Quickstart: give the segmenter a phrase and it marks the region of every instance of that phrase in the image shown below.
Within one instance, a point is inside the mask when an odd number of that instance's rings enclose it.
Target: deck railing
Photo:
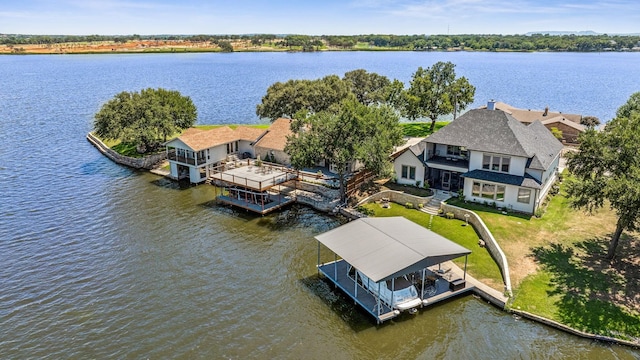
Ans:
[[[206,163],[206,159],[202,158],[198,158],[196,162],[196,159],[177,154],[175,150],[170,150],[167,152],[167,156],[168,160],[176,161],[185,164],[198,166]]]

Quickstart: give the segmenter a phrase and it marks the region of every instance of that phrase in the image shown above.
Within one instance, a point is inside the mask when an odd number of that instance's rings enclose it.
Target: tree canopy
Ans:
[[[288,138],[285,150],[290,156],[292,166],[297,169],[314,166],[321,160],[325,160],[335,165],[338,170],[341,198],[345,199],[345,169],[350,162],[358,160],[364,163],[365,167],[377,173],[383,172],[389,163],[388,157],[394,146],[399,145],[402,138],[402,131],[397,113],[387,105],[373,105],[367,106],[357,101],[353,98],[349,98],[329,109],[318,112],[301,119],[296,119],[292,125],[293,135]]]
[[[138,151],[142,153],[154,150],[160,141],[166,141],[167,137],[192,126],[195,122],[197,117],[196,107],[190,98],[182,95],[177,91],[166,90],[161,88],[155,89],[148,88],[137,92],[121,92],[102,106],[100,110],[94,115],[94,131],[99,137],[135,144]]]
[[[332,106],[340,103],[348,97],[355,97],[356,100],[365,105],[392,103],[396,101],[403,87],[402,83],[396,80],[390,81],[387,77],[374,73],[370,73],[362,69],[347,72],[342,79],[336,75],[331,75],[315,80],[290,80],[284,83],[276,82],[267,89],[267,93],[262,99],[261,103],[257,105],[256,114],[260,117],[274,120],[280,117],[294,118],[300,112],[313,114],[327,110]]]
[[[576,179],[569,182],[568,193],[574,207],[583,208],[591,212],[597,209],[604,207],[606,202],[615,211],[618,218],[615,230],[608,249],[607,258],[614,258],[621,234],[625,231],[634,231],[639,229],[640,221],[640,158],[638,154],[640,150],[640,92],[632,95],[626,104],[622,105],[618,110],[615,118],[608,122],[602,131],[598,131],[591,127],[580,136],[580,151],[570,156],[568,162],[568,168]]]
[[[404,94],[404,100],[403,115],[412,120],[425,117],[431,119],[431,124],[430,131],[434,131],[436,119],[440,116],[454,113],[459,109],[463,109],[468,105],[472,103],[475,95],[475,87],[471,85],[465,77],[456,78],[455,69],[455,65],[450,62],[437,62],[432,67],[424,69],[420,66],[413,75],[409,87]]]

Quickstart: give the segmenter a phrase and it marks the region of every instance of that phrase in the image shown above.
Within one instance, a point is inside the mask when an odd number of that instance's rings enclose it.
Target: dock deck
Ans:
[[[290,196],[283,196],[279,199],[274,200],[264,204],[253,203],[223,195],[218,195],[217,200],[225,204],[231,205],[258,213],[263,215],[276,210],[294,202],[295,202],[295,198]]]
[[[381,303],[381,308],[378,314],[376,297],[360,286],[358,286],[357,297],[355,293],[355,283],[353,279],[347,275],[347,270],[348,264],[342,260],[337,261],[318,266],[318,270],[327,278],[331,280],[334,284],[344,292],[369,313],[376,318],[378,323],[392,318],[398,315],[389,307]]]
[[[273,164],[266,164],[261,166],[257,166],[251,163],[238,162],[232,166],[229,164],[221,166],[215,169],[213,174],[209,175],[211,179],[218,180],[229,184],[246,188],[258,191],[265,191],[275,186],[296,178],[295,172],[281,165]]]
[[[357,297],[355,290],[355,281],[347,275],[347,271],[348,263],[343,260],[318,265],[318,270],[346,294],[375,318],[380,323],[393,318],[400,314],[384,304],[383,303],[379,313],[377,307],[377,302],[376,297],[359,285],[357,289]],[[413,274],[414,283],[423,303],[423,308],[473,290],[475,286],[465,281],[462,285],[459,278],[454,272],[439,273],[437,267],[429,268],[428,272],[434,276],[435,280],[428,285],[425,282],[424,293],[422,289],[421,275],[416,273]],[[456,283],[458,288],[452,291],[452,283]],[[407,277],[411,280],[411,273]]]

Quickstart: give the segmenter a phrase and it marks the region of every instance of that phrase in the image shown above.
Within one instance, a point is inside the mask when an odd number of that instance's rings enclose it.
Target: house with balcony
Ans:
[[[457,191],[461,189],[465,199],[477,202],[495,203],[496,206],[533,214],[549,191],[557,176],[557,170],[563,145],[548,130],[540,121],[534,121],[527,126],[504,111],[485,109],[475,109],[466,113],[435,133],[425,138],[419,146],[415,146],[394,159],[394,168],[399,183],[406,178],[414,183],[424,176],[422,180],[428,183],[434,188],[449,191]]]
[[[253,144],[265,134],[266,130],[240,126],[234,129],[224,126],[208,130],[189,128],[180,136],[165,143],[170,169],[170,177],[176,179],[186,179],[195,184],[206,181],[214,168],[224,162],[231,162],[254,157],[254,151]]]

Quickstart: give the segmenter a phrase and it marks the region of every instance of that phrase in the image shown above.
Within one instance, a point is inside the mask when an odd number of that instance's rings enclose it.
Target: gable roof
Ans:
[[[347,262],[364,273],[369,278],[375,282],[387,280],[446,261],[470,254],[471,251],[403,217],[386,217],[382,218],[360,218],[314,237]]]
[[[194,151],[198,151],[239,140],[254,141],[260,137],[265,131],[264,129],[251,128],[243,126],[239,126],[234,130],[227,126],[220,127],[208,130],[203,130],[195,128],[188,128],[181,136],[166,143],[169,144],[175,140],[180,141]]]
[[[292,120],[285,118],[277,118],[271,125],[265,134],[256,142],[255,146],[257,146],[270,149],[283,151],[287,141],[287,136],[291,135],[292,133],[290,126]]]
[[[459,146],[463,146],[470,150],[524,157],[532,159],[529,168],[544,170],[548,168],[564,146],[545,128],[540,121],[536,121],[528,126],[520,122],[504,111],[483,109],[475,109],[467,112],[437,132],[427,137],[425,142]]]
[[[577,130],[582,132],[586,131],[586,126],[583,125],[579,123],[577,123],[568,119],[564,116],[556,116],[554,117],[548,118],[542,121],[541,120],[542,124],[547,125],[555,124],[560,123]]]
[[[392,159],[396,159],[404,153],[409,150],[417,157],[424,152],[427,143],[423,142],[424,138],[415,137],[411,137],[407,138],[405,143],[395,148],[394,152],[390,155]]]

